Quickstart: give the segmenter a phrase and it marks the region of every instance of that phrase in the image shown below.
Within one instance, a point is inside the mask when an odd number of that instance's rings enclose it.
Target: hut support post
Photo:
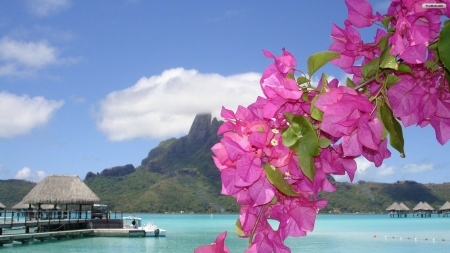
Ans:
[[[3,229],[4,228],[0,228],[0,235],[2,235]]]

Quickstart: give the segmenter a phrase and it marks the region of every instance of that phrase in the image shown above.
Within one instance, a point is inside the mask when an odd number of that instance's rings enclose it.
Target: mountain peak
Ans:
[[[194,120],[189,132],[187,136],[187,139],[188,143],[200,142],[204,142],[205,141],[211,136],[212,132],[212,116],[209,112],[208,114],[204,113],[205,114],[197,114]]]

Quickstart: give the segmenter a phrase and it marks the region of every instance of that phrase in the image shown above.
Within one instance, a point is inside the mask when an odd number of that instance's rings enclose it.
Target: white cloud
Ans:
[[[118,141],[142,137],[153,138],[164,138],[177,136],[187,133],[197,113],[210,112],[219,119],[222,105],[235,111],[238,105],[248,105],[255,102],[257,96],[262,94],[259,83],[261,75],[257,73],[247,73],[230,76],[224,76],[217,74],[204,74],[194,70],[186,70],[181,68],[165,70],[161,75],[142,78],[135,84],[127,89],[111,92],[100,103],[100,107],[97,113],[97,127],[107,135],[110,140]]]
[[[64,10],[69,8],[71,4],[71,0],[28,0],[27,2],[29,11],[39,17],[44,17],[56,14]]]
[[[0,41],[0,76],[13,76],[30,75],[35,71],[51,65],[63,63],[72,63],[78,61],[75,59],[62,59],[58,58],[58,50],[45,41],[43,40],[36,42],[31,41],[27,42],[19,40],[15,40],[8,37],[3,37]]]
[[[48,100],[42,97],[38,96],[32,98],[26,95],[19,96],[5,92],[0,92],[0,138],[8,138],[27,133],[37,126],[44,125],[49,121],[54,112],[60,108],[64,103],[64,101],[60,101]]]
[[[357,170],[355,174],[354,182],[362,181],[391,182],[403,179],[408,177],[408,175],[420,173],[430,171],[434,168],[433,164],[409,164],[398,166],[387,166],[383,163],[379,168],[375,167],[373,163],[369,161],[362,157],[359,157],[354,160],[357,162]],[[334,177],[336,181],[343,182],[350,182],[347,175],[339,175]]]
[[[30,168],[26,167],[24,167],[16,173],[14,177],[14,179],[19,179],[26,180],[30,181],[37,182],[41,181],[46,175],[47,174],[43,171],[39,170],[35,172],[32,172]]]

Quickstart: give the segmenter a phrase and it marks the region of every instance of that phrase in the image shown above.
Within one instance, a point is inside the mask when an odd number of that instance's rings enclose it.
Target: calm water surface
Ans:
[[[386,214],[366,215],[330,215],[320,214],[316,221],[315,229],[305,237],[287,239],[286,244],[294,252],[362,252],[366,253],[377,252],[416,252],[423,251],[448,252],[450,247],[450,218],[439,217],[435,215],[430,218],[389,218]],[[224,231],[228,231],[226,243],[232,252],[244,252],[248,241],[237,237],[234,232],[234,224],[239,215],[215,215],[185,214],[135,214],[143,219],[143,223],[152,221],[160,227],[168,230],[166,238],[137,238],[85,237],[73,239],[54,240],[43,242],[34,242],[27,245],[17,244],[11,244],[0,247],[0,252],[30,252],[37,253],[60,252],[102,252],[115,253],[138,252],[173,253],[192,252],[198,246],[212,243],[217,235]]]

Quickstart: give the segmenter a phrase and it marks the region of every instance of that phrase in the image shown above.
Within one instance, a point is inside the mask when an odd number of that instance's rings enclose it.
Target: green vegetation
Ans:
[[[216,120],[211,120],[211,115],[201,115],[196,117],[188,135],[178,139],[172,138],[166,141],[161,142],[159,146],[149,152],[148,157],[144,158],[140,166],[135,169],[132,165],[119,166],[107,169],[100,173],[89,172],[84,182],[98,195],[103,204],[109,205],[111,209],[116,211],[161,213],[170,212],[220,213],[222,212],[235,213],[239,212],[239,207],[233,197],[220,195],[221,187],[220,173],[213,163],[211,147],[220,140],[216,133],[220,123]],[[437,209],[450,199],[450,183],[438,184],[421,184],[411,181],[406,181],[390,184],[359,181],[355,184],[334,182],[338,191],[331,193],[322,192],[318,198],[326,197],[330,202],[320,213],[332,213],[336,212],[349,213],[377,213],[384,212],[386,208],[394,202],[403,202],[411,209],[421,201],[426,202]],[[18,202],[34,187],[36,183],[20,180],[0,180],[0,201],[9,209]]]
[[[11,207],[15,205],[22,200],[22,199],[36,184],[32,182],[21,180],[10,179],[8,180],[0,180],[0,203],[4,204],[7,208],[7,209],[11,209]]]

